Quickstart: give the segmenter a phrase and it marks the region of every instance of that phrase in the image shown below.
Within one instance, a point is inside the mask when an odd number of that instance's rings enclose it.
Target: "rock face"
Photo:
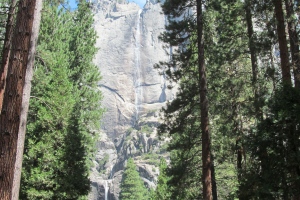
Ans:
[[[142,9],[134,3],[119,4],[112,0],[106,0],[99,2],[97,13],[95,19],[95,28],[98,35],[97,46],[100,50],[96,56],[95,63],[99,66],[103,78],[100,84],[104,97],[103,105],[107,110],[104,118],[103,129],[108,135],[109,139],[117,137],[129,127],[133,125],[139,117],[137,116],[146,110],[158,108],[157,103],[160,104],[171,98],[172,94],[166,90],[166,84],[163,75],[159,75],[158,71],[152,66],[160,61],[168,59],[167,53],[170,50],[163,48],[163,43],[159,41],[158,36],[164,30],[165,18],[161,13],[160,5],[149,2]]]
[[[107,109],[102,122],[102,129],[101,138],[98,144],[96,158],[94,162],[95,166],[92,170],[91,180],[92,182],[92,191],[88,199],[108,199],[110,200],[117,199],[120,191],[119,185],[122,179],[122,175],[126,161],[129,157],[133,157],[140,173],[147,187],[154,187],[158,173],[157,163],[150,162],[146,155],[153,157],[155,153],[160,153],[160,146],[162,145],[157,139],[155,134],[158,121],[157,112],[164,104],[167,100],[171,100],[173,97],[172,91],[166,89],[167,84],[164,78],[163,72],[159,73],[153,66],[155,63],[169,59],[167,54],[171,49],[165,48],[163,43],[158,38],[159,34],[164,30],[166,20],[164,15],[161,14],[161,9],[160,4],[153,0],[147,2],[143,9],[134,3],[127,3],[126,0],[100,0],[94,1],[95,19],[95,29],[98,35],[97,44],[99,50],[94,61],[101,71],[102,79],[99,85],[104,97],[102,105]],[[156,161],[160,159],[157,156]]]

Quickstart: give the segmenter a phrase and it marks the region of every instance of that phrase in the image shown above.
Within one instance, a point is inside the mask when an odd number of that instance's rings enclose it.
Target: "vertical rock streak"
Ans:
[[[140,42],[141,38],[140,33],[140,17],[142,10],[143,9],[139,9],[137,16],[136,28],[135,39],[135,50],[134,48],[135,55],[135,65],[134,69],[135,71],[134,76],[134,80],[135,104],[135,109],[136,111],[135,116],[135,120],[137,121],[139,117],[139,115],[140,107],[142,103],[143,93],[143,89],[141,85],[142,81],[141,82],[142,77],[141,76],[141,72],[140,53],[140,48],[141,44]]]

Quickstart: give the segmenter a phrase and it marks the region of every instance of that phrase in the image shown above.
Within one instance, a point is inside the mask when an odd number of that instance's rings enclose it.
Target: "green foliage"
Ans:
[[[126,130],[126,135],[128,136],[132,133],[134,129],[131,127]]]
[[[245,176],[245,178],[242,184],[243,188],[241,192],[247,199],[253,199],[258,197],[262,199],[292,199],[292,197],[300,195],[299,191],[300,181],[300,170],[299,166],[300,160],[300,152],[299,148],[300,142],[299,135],[300,133],[298,128],[300,120],[300,91],[290,86],[282,86],[275,91],[275,94],[268,104],[269,109],[266,118],[258,124],[257,131],[251,134],[248,139],[251,155],[254,159],[250,170]]]
[[[104,157],[100,160],[95,160],[97,161],[99,166],[98,170],[101,174],[104,169],[105,171],[105,165],[109,160],[109,154],[105,153]]]
[[[161,147],[160,145],[159,152],[162,153],[166,153],[168,148],[168,143],[164,143]]]
[[[167,175],[170,179],[167,184],[170,189],[170,199],[202,199],[201,167],[202,163],[201,156],[201,140],[200,117],[200,110],[199,81],[198,67],[197,46],[196,17],[187,10],[196,3],[192,1],[176,1],[168,0],[164,2],[162,7],[165,14],[168,14],[169,23],[166,28],[168,30],[162,34],[161,39],[172,46],[178,46],[178,50],[173,51],[171,62],[162,62],[156,66],[165,69],[166,78],[172,82],[177,82],[179,87],[175,99],[162,109],[164,122],[159,127],[158,131],[161,138],[166,133],[171,139],[168,148],[171,154],[170,158],[171,160],[170,167],[167,171]],[[185,16],[178,20],[175,18],[180,16]]]
[[[250,59],[247,32],[247,24],[245,18],[245,2],[236,0],[232,1],[212,0],[214,1],[204,1],[205,8],[203,12],[204,34],[204,51],[208,82],[208,94],[210,105],[210,124],[212,151],[215,159],[216,179],[219,192],[218,197],[222,199],[231,199],[238,198],[242,174],[246,168],[248,152],[244,151],[248,145],[246,137],[258,121],[254,103],[258,98],[258,107],[264,107],[263,99],[268,97],[272,83],[265,83],[266,80],[275,81],[274,77],[265,76],[259,78],[253,86],[253,70]],[[162,62],[155,67],[165,70],[167,79],[178,83],[179,87],[176,97],[167,107],[162,109],[164,122],[159,128],[160,137],[167,133],[171,140],[167,148],[171,153],[171,163],[168,172],[170,179],[168,185],[173,188],[172,192],[172,199],[201,199],[201,145],[199,91],[197,65],[197,31],[194,16],[185,10],[196,3],[192,1],[178,1],[166,0],[162,6],[164,13],[168,15],[169,22],[161,38],[165,42],[175,47],[170,62]],[[257,45],[257,50],[262,57],[270,53],[270,45],[263,46],[267,42],[254,38]],[[266,68],[261,69],[260,73],[264,74],[264,71],[271,62],[264,62]],[[259,89],[258,97],[253,93]]]
[[[149,196],[148,191],[145,186],[136,169],[136,166],[132,158],[129,158],[122,178],[121,186],[120,199],[123,200],[144,200],[148,199]]]
[[[36,66],[33,83],[32,94],[33,98],[31,99],[28,120],[23,166],[21,197],[23,199],[51,199],[59,192],[59,175],[63,173],[63,163],[59,161],[63,156],[65,147],[64,140],[67,134],[67,128],[69,124],[69,119],[71,115],[71,109],[75,103],[72,94],[73,86],[69,78],[69,71],[68,67],[69,55],[68,50],[69,46],[67,42],[60,41],[68,41],[69,31],[64,28],[71,25],[66,21],[67,17],[59,10],[53,9],[46,4],[44,8],[50,12],[43,12],[43,21],[41,25],[40,32],[39,43],[37,49],[38,53],[36,62]]]
[[[154,198],[152,199],[161,200],[169,200],[171,195],[170,193],[171,189],[168,185],[167,182],[169,181],[169,177],[167,175],[167,171],[166,173],[167,168],[167,164],[165,159],[162,158],[160,161],[159,170],[160,173],[158,177],[157,187],[153,196]]]
[[[146,124],[147,125],[143,125],[141,128],[141,132],[148,134],[147,135],[148,138],[150,135],[153,131],[153,130],[150,126]]]
[[[142,158],[146,163],[157,166],[159,165],[159,155],[155,153],[152,152],[148,153],[142,154]]]
[[[51,2],[45,1],[44,6],[44,12],[42,12],[42,20],[35,64],[35,69],[28,121],[24,156],[20,199],[84,199],[90,190],[89,172],[96,139],[96,132],[99,128],[99,123],[102,113],[100,106],[101,94],[97,87],[100,76],[97,68],[91,63],[96,52],[95,45],[96,34],[92,27],[93,19],[87,4],[83,2],[78,5],[78,10],[73,13],[67,12]]]

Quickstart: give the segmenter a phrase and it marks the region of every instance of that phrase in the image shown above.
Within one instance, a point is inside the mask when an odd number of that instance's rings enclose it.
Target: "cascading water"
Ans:
[[[109,179],[113,179],[113,174],[114,174],[113,170],[113,166],[112,164],[110,172]]]
[[[105,200],[108,200],[108,192],[109,188],[108,184],[108,180],[104,180],[104,184],[105,194]]]
[[[139,9],[137,19],[136,25],[135,44],[135,73],[134,78],[135,96],[135,109],[136,111],[135,116],[135,120],[138,121],[140,109],[142,103],[143,97],[143,89],[141,83],[142,83],[141,78],[142,80],[141,73],[140,52],[140,48],[141,44],[140,42],[141,38],[140,33],[140,17],[142,10],[143,9]]]

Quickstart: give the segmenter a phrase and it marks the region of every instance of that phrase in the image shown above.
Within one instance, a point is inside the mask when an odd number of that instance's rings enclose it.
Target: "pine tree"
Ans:
[[[170,198],[170,192],[171,188],[169,188],[168,183],[169,178],[167,175],[167,164],[165,159],[163,158],[161,158],[159,168],[159,174],[157,183],[157,187],[154,194],[154,200],[169,200]]]
[[[294,74],[294,80],[295,86],[296,88],[300,88],[300,58],[299,43],[299,39],[298,37],[296,23],[297,25],[295,18],[296,18],[295,13],[295,5],[296,1],[292,0],[285,0],[286,13],[288,28],[289,38],[290,46],[290,50],[292,61],[292,67]]]
[[[91,160],[95,150],[95,142],[97,138],[96,130],[99,130],[99,121],[103,111],[100,103],[102,98],[97,85],[100,79],[99,69],[93,63],[93,59],[97,49],[95,48],[96,36],[95,30],[93,28],[93,16],[89,4],[83,1],[78,4],[77,11],[73,14],[74,24],[70,31],[72,34],[72,38],[70,42],[70,50],[72,59],[70,64],[71,74],[70,78],[73,83],[73,95],[76,102],[72,110],[68,128],[68,132],[64,142],[66,146],[64,157],[65,162],[64,164],[65,172],[60,178],[62,179],[61,188],[69,194],[68,198],[77,198],[81,195],[87,195],[90,187],[89,173],[91,166]]]
[[[136,170],[136,166],[132,158],[129,158],[122,178],[121,186],[120,199],[123,200],[143,200],[148,199],[148,192],[144,185],[143,181],[142,180],[139,175],[138,171]]]
[[[207,88],[206,72],[204,62],[204,43],[203,32],[204,22],[203,20],[204,16],[202,11],[203,1],[177,1],[167,0],[162,4],[163,11],[168,17],[169,24],[166,27],[167,31],[162,36],[163,41],[170,44],[172,46],[178,46],[179,50],[177,53],[172,55],[172,60],[168,63],[164,63],[167,68],[166,72],[169,77],[172,77],[171,80],[178,80],[185,74],[182,74],[182,68],[193,66],[191,65],[197,66],[197,77],[198,77],[196,90],[200,98],[200,108],[201,130],[201,135],[200,135],[202,143],[202,171],[203,199],[212,199],[211,163],[210,156],[210,135],[208,125],[208,111]],[[192,9],[194,5],[196,9],[196,17],[194,17]],[[173,67],[177,68],[172,75]],[[194,59],[194,64],[191,63],[192,56]],[[189,43],[191,48],[185,48]]]
[[[285,30],[285,25],[283,12],[283,8],[282,1],[280,0],[273,0],[273,3],[275,8],[275,12],[277,23],[277,30],[278,40],[280,52],[281,65],[282,77],[283,81],[287,84],[291,84],[290,64],[289,63],[289,55]]]
[[[171,178],[168,182],[168,187],[172,188],[171,193],[171,199],[196,199],[201,198],[201,182],[198,181],[201,180],[201,139],[199,136],[200,122],[199,111],[200,109],[197,103],[199,101],[199,97],[195,91],[197,88],[197,83],[195,79],[196,69],[187,69],[186,74],[188,76],[181,79],[179,90],[174,100],[168,104],[166,108],[163,108],[164,122],[159,128],[159,134],[163,137],[166,132],[172,139],[168,146],[171,156],[170,155],[171,160],[170,167],[167,171],[167,176]]]
[[[34,80],[28,128],[28,138],[26,142],[22,184],[22,199],[85,199],[90,188],[89,174],[97,133],[102,112],[100,101],[101,94],[97,86],[100,76],[97,67],[91,63],[96,52],[95,45],[95,32],[92,27],[93,21],[91,11],[88,4],[84,2],[80,3],[75,13],[67,12],[56,3],[48,0],[44,7],[41,30],[41,36],[39,41]]]
[[[43,9],[47,12],[43,12],[40,36],[37,51],[36,67],[34,72],[32,98],[30,102],[30,106],[27,129],[27,135],[25,147],[21,189],[21,195],[22,199],[49,199],[58,198],[63,199],[64,191],[60,191],[60,178],[63,174],[64,170],[64,162],[63,157],[65,149],[65,139],[72,109],[75,103],[73,96],[73,85],[69,78],[70,76],[69,63],[70,57],[68,41],[70,40],[70,32],[71,23],[69,14],[62,9],[58,9],[55,5],[51,6],[50,2],[46,2]]]
[[[258,123],[253,125],[249,135],[245,138],[246,140],[250,164],[244,172],[240,187],[240,199],[288,199],[295,198],[298,194],[293,192],[288,186],[289,184],[295,188],[298,183],[295,178],[291,182],[290,176],[297,177],[296,173],[297,169],[290,166],[289,158],[285,153],[291,151],[291,155],[297,154],[295,148],[292,148],[293,144],[299,142],[290,138],[293,133],[290,121],[285,122],[279,119],[280,113],[285,113],[284,109],[294,110],[289,106],[292,96],[298,96],[291,86],[282,86],[281,83],[290,84],[290,79],[288,78],[289,68],[291,61],[287,59],[288,53],[285,40],[284,25],[282,1],[266,1],[262,2],[254,1],[250,1],[253,5],[251,6],[256,15],[256,26],[260,26],[261,30],[254,33],[256,50],[260,55],[260,63],[259,67],[267,69],[264,73],[262,70],[265,78],[264,83],[258,83],[255,89],[259,89],[261,97],[259,103],[264,117],[256,117]],[[271,91],[272,87],[266,80],[273,80],[273,87],[276,91]],[[267,104],[261,104],[262,96]],[[284,96],[287,98],[281,98],[278,101],[279,96]],[[276,58],[277,51],[280,58]],[[266,60],[268,53],[270,59]],[[273,34],[277,32],[277,37]],[[294,91],[294,95],[289,94]],[[276,177],[275,174],[281,174]],[[273,15],[275,10],[275,18]],[[280,51],[276,47],[279,46]],[[279,68],[281,65],[281,73]],[[276,160],[276,164],[272,162]],[[277,102],[275,107],[274,102]],[[285,108],[281,107],[283,104]],[[291,143],[287,142],[293,140]],[[291,116],[295,115],[290,113]],[[273,50],[267,50],[268,48]]]

